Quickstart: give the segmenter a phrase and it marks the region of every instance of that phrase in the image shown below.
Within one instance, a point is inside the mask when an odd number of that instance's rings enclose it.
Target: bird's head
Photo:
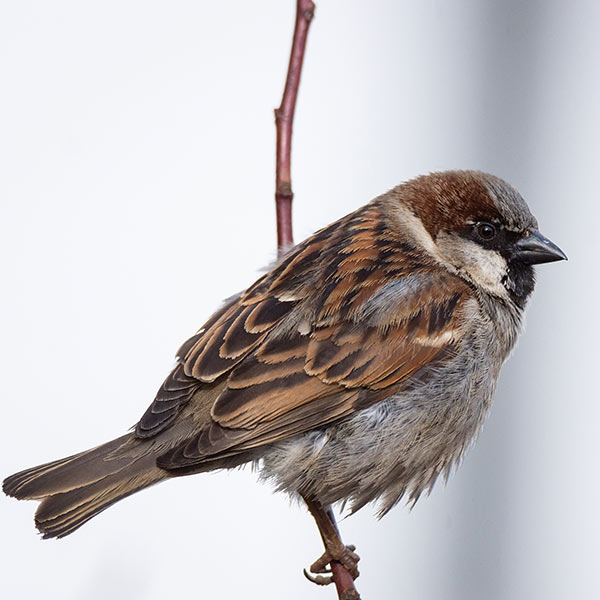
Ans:
[[[483,291],[497,297],[507,299],[522,309],[535,284],[533,265],[566,259],[566,255],[558,247],[539,232],[537,222],[520,194],[511,186],[495,176],[475,171],[448,171],[420,177],[395,188],[393,214],[397,226],[440,264]]]

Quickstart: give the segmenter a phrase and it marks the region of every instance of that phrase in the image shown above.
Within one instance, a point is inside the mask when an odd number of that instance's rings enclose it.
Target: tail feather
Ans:
[[[145,467],[137,463],[124,473],[118,473],[95,483],[76,490],[50,496],[44,499],[38,508],[35,517],[35,525],[45,538],[63,537],[74,531],[86,522],[116,502],[160,480],[163,476],[156,467]],[[138,473],[131,476],[134,467]]]
[[[71,533],[90,519],[119,500],[164,478],[167,474],[156,465],[156,456],[149,450],[149,444],[144,444],[136,455],[119,456],[116,450],[131,438],[130,434],[84,452],[23,471],[7,478],[3,483],[3,492],[19,499],[33,499],[42,500],[36,512],[35,523],[44,538],[63,537]]]
[[[7,495],[20,499],[40,499],[49,495],[67,491],[95,481],[111,473],[122,469],[130,460],[124,459],[104,460],[109,454],[117,449],[131,437],[126,435],[107,443],[71,456],[34,467],[17,473],[5,479],[3,483],[3,490]]]

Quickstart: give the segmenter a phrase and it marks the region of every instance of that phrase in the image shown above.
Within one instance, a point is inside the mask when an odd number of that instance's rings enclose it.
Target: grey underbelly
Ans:
[[[369,502],[380,499],[380,513],[384,514],[403,497],[416,501],[422,492],[431,488],[440,474],[447,473],[460,459],[479,431],[492,399],[498,370],[486,364],[476,372],[465,373],[464,364],[457,358],[443,369],[437,371],[434,380],[406,389],[372,407],[360,411],[338,423],[294,437],[274,445],[262,456],[261,477],[273,481],[278,489],[291,493],[313,496],[328,504],[348,500],[351,508],[357,510]]]

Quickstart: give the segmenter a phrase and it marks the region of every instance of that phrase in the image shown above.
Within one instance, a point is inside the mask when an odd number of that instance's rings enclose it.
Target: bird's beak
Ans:
[[[567,260],[565,253],[556,245],[536,230],[532,229],[527,237],[522,238],[515,243],[513,247],[516,259],[525,264],[539,264],[563,260]]]

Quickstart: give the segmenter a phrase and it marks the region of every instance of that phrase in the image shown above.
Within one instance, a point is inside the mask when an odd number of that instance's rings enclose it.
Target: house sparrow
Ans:
[[[342,501],[354,512],[372,501],[379,501],[379,515],[387,513],[402,497],[415,501],[457,463],[476,436],[489,409],[501,366],[514,346],[521,327],[523,310],[535,284],[532,265],[566,259],[565,253],[538,232],[536,220],[517,191],[498,177],[475,171],[449,171],[416,178],[393,189],[327,227],[291,249],[281,261],[244,292],[228,300],[177,352],[177,364],[132,432],[93,449],[12,475],[3,482],[4,492],[19,499],[41,500],[34,522],[44,538],[64,537],[118,500],[169,477],[235,467],[255,460],[262,479],[273,481],[278,489],[306,499],[310,509]],[[350,549],[345,557],[331,556],[353,563]]]

